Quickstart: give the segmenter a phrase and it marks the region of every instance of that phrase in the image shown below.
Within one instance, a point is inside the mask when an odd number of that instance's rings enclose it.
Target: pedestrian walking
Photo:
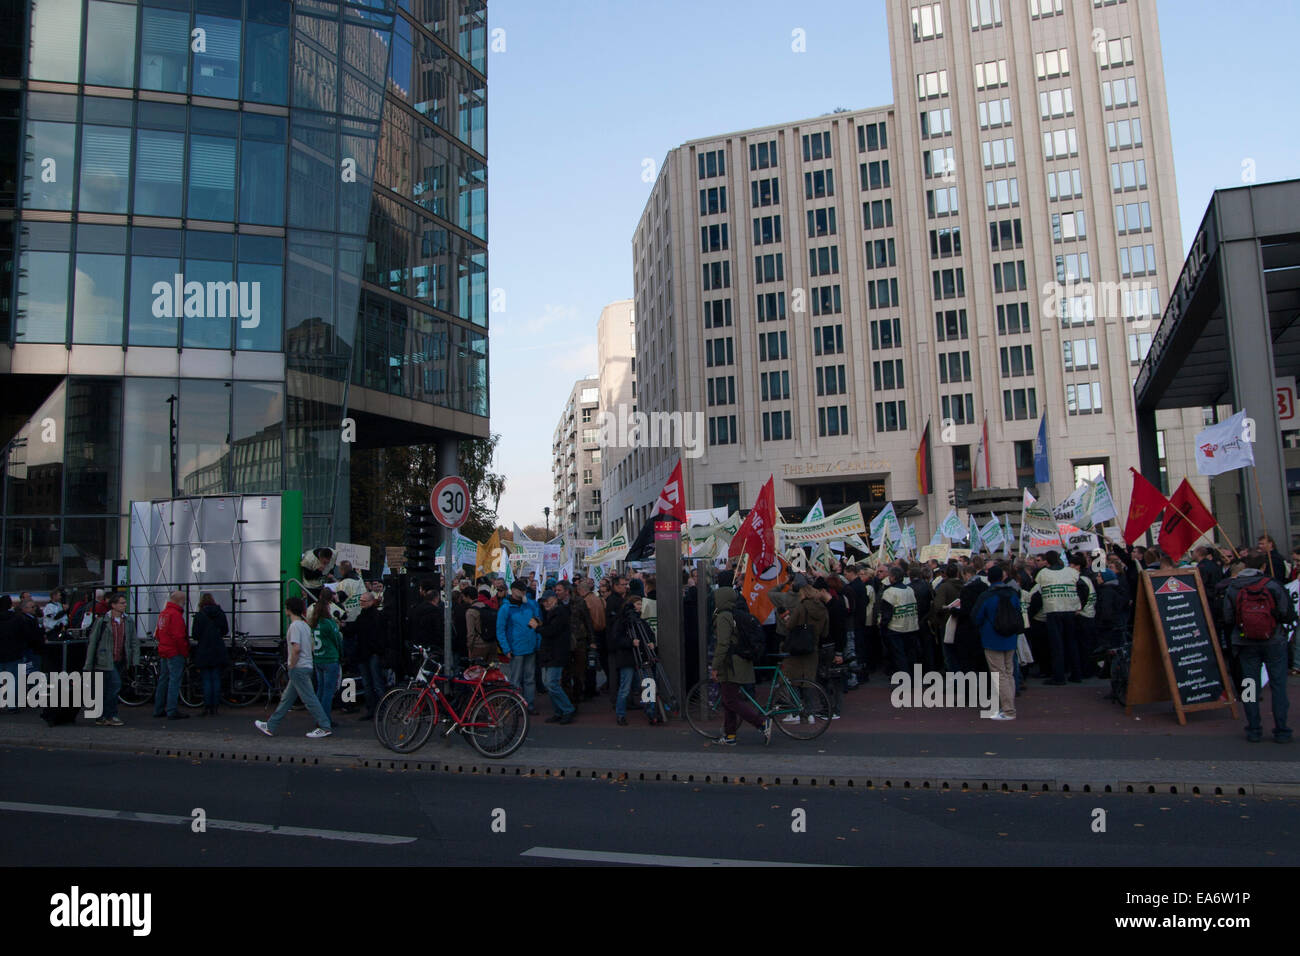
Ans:
[[[315,692],[322,709],[328,717],[331,713],[333,701],[339,685],[341,676],[342,636],[334,616],[334,595],[328,588],[322,588],[319,600],[308,609],[305,620],[313,635],[312,654]]]
[[[741,694],[742,686],[756,682],[753,663],[737,654],[738,632],[733,612],[743,603],[740,594],[730,587],[719,587],[715,594],[716,611],[714,616],[716,644],[709,672],[709,678],[719,683],[724,714],[723,734],[715,742],[728,746],[736,745],[736,733],[742,720],[760,730],[766,743],[770,744],[773,726],[770,718],[764,718]]]
[[[306,610],[303,598],[295,596],[285,600],[284,608],[290,620],[287,635],[287,663],[289,683],[284,692],[279,706],[269,719],[255,721],[255,727],[264,735],[273,736],[280,723],[300,698],[319,726],[305,735],[310,738],[323,738],[331,735],[332,727],[329,716],[325,713],[312,687],[313,673],[313,635],[304,618]]]
[[[981,594],[972,613],[973,620],[978,629],[990,673],[997,675],[999,712],[992,719],[1011,720],[1016,718],[1016,684],[1014,672],[1016,648],[1023,623],[1018,584],[1013,580],[1005,580],[1002,566],[994,564],[986,570],[990,587]]]
[[[1246,568],[1232,578],[1225,590],[1223,605],[1224,620],[1230,630],[1232,645],[1240,664],[1242,679],[1254,681],[1255,693],[1242,696],[1247,720],[1246,734],[1248,742],[1259,742],[1262,738],[1262,720],[1259,700],[1262,695],[1263,671],[1267,672],[1274,726],[1273,736],[1276,743],[1290,743],[1294,735],[1287,722],[1289,710],[1286,625],[1294,623],[1296,615],[1289,593],[1270,573],[1278,559],[1266,552],[1253,552],[1246,558]]]

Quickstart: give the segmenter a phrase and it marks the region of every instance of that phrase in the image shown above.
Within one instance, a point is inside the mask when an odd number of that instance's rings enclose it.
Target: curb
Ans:
[[[810,787],[896,791],[1118,794],[1281,797],[1300,797],[1300,783],[1227,781],[1143,780],[1070,777],[1017,777],[1013,775],[984,775],[980,773],[929,775],[878,773],[828,774],[739,770],[691,771],[603,766],[580,767],[561,760],[522,762],[420,760],[411,758],[328,754],[319,756],[257,753],[236,749],[148,746],[111,742],[59,742],[29,738],[0,740],[0,747],[18,747],[27,749],[116,752],[158,757],[216,760],[263,765],[339,768],[543,779],[581,779],[602,781]]]

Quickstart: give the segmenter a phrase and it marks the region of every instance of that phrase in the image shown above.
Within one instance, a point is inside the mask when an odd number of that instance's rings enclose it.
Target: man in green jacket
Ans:
[[[115,592],[108,599],[109,611],[96,620],[89,631],[85,670],[104,672],[102,714],[96,721],[97,726],[123,727],[124,722],[118,718],[118,696],[121,691],[125,669],[136,665],[139,659],[139,638],[128,624],[126,616],[127,598],[124,593]]]
[[[723,735],[715,742],[729,746],[736,745],[736,732],[742,719],[759,729],[767,744],[771,742],[772,724],[770,718],[766,719],[742,696],[741,687],[755,682],[754,665],[736,653],[739,636],[734,611],[742,605],[741,595],[731,587],[719,587],[715,593],[715,621],[716,644],[709,675],[711,679],[719,682],[724,716]]]

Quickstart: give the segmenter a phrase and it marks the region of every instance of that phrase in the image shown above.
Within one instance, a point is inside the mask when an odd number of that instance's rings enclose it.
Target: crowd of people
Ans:
[[[990,672],[999,674],[998,720],[1013,720],[1033,677],[1049,688],[1103,676],[1131,638],[1141,571],[1176,567],[1158,548],[1109,546],[1105,552],[999,557],[975,554],[944,562],[836,563],[822,574],[793,573],[783,587],[765,592],[772,611],[761,624],[769,663],[778,663],[789,680],[818,680],[829,693],[832,720],[841,717],[847,692],[900,671]],[[568,725],[603,695],[618,724],[626,726],[636,665],[656,643],[656,577],[636,571],[542,582],[534,571],[507,582],[499,575],[475,578],[462,571],[452,580],[452,668],[471,658],[502,666],[534,715],[538,696],[547,696],[550,722]],[[330,735],[343,673],[358,675],[365,690],[363,720],[372,720],[383,694],[406,672],[411,645],[424,645],[441,657],[446,611],[440,577],[418,580],[402,629],[385,614],[383,583],[364,581],[345,561],[332,568],[325,554],[311,576],[307,597],[286,600],[288,686],[277,711],[257,728],[272,735],[295,702],[302,699],[318,726],[308,736]],[[1267,671],[1276,741],[1289,741],[1287,677],[1300,672],[1291,635],[1297,612],[1287,584],[1300,578],[1300,548],[1286,561],[1267,535],[1245,553],[1200,546],[1181,562],[1198,569],[1234,685]],[[127,595],[97,588],[78,597],[56,588],[42,609],[26,591],[16,600],[0,594],[0,670],[50,668],[49,647],[73,621],[88,641],[85,668],[106,672],[107,701],[99,725],[121,726],[116,697],[126,670],[139,662],[139,637],[126,620]],[[740,721],[750,722],[770,740],[771,728],[738,692],[753,681],[753,662],[736,656],[738,617],[748,611],[732,566],[717,572],[712,590],[697,587],[696,571],[682,571],[683,658],[688,688],[699,679],[702,638],[708,676],[718,682],[727,722],[721,743],[733,743]],[[178,698],[182,673],[191,658],[202,674],[204,714],[217,714],[222,676],[229,663],[230,623],[210,592],[187,616],[184,592],[175,591],[158,617],[156,636],[160,661],[154,716],[185,720]],[[1249,741],[1262,740],[1261,694],[1244,696]],[[704,634],[697,625],[701,600],[706,601]],[[653,705],[643,707],[651,724],[660,720]]]

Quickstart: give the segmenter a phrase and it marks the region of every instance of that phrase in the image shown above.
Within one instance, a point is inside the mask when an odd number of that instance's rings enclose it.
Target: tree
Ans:
[[[372,547],[372,572],[383,568],[383,547],[399,547],[404,544],[406,507],[428,503],[429,494],[437,480],[436,445],[425,444],[354,451],[351,464],[351,489],[352,542]],[[459,533],[478,542],[486,541],[496,524],[499,499],[505,488],[505,476],[490,470],[500,436],[493,435],[489,438],[462,441],[459,446],[459,473],[469,487],[471,498],[470,514]]]
[[[548,541],[553,536],[553,532],[549,531],[545,526],[539,526],[534,524],[530,524],[520,529],[526,537],[534,541]]]

